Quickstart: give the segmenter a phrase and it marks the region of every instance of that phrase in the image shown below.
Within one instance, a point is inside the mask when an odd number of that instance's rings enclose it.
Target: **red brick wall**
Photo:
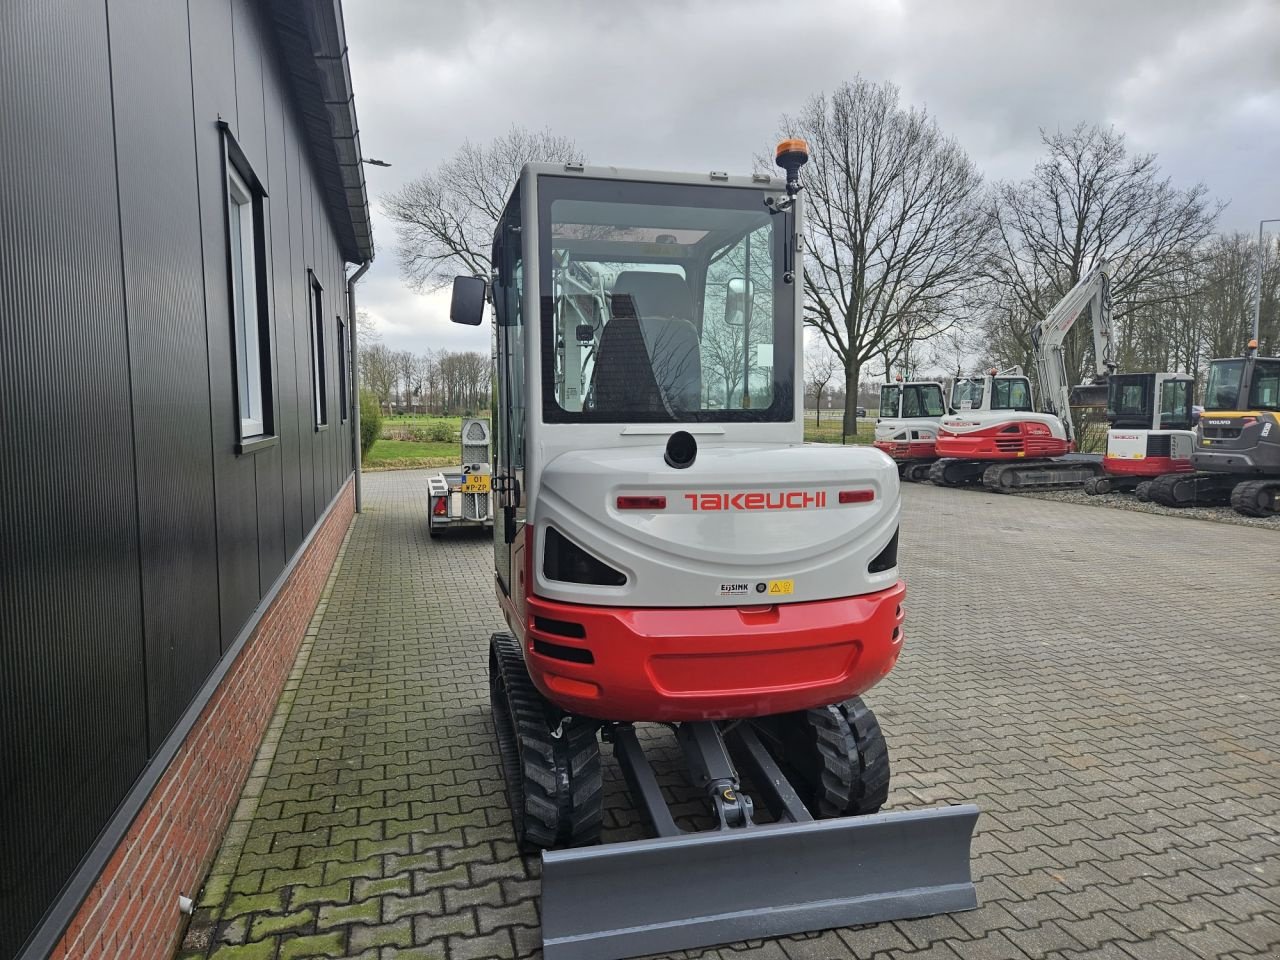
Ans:
[[[178,893],[193,897],[212,862],[279,697],[354,512],[353,484],[349,480],[321,527],[184,741],[51,955],[54,960],[166,959],[173,955],[184,918],[178,908]]]

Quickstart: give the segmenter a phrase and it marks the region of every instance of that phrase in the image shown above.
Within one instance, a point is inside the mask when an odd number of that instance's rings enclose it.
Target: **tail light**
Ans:
[[[861,490],[850,490],[840,491],[838,495],[838,500],[840,504],[848,504],[872,502],[875,498],[874,490],[865,489]]]
[[[446,516],[448,507],[447,496],[441,496],[436,499],[432,511],[435,516]]]
[[[619,510],[666,510],[666,496],[618,496],[615,504]]]

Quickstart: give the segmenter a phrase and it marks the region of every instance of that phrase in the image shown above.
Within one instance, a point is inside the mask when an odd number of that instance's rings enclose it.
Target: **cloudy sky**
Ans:
[[[1280,54],[1280,3],[1275,0],[1036,0],[770,0],[345,0],[345,19],[364,155],[390,161],[393,168],[365,168],[375,218],[377,259],[359,288],[360,306],[372,313],[388,345],[398,349],[488,349],[487,333],[447,323],[447,293],[416,295],[399,280],[393,228],[378,210],[378,198],[444,160],[467,139],[482,144],[515,124],[571,136],[593,162],[656,168],[749,172],[754,154],[771,146],[780,116],[856,74],[899,84],[906,102],[926,106],[971,155],[990,181],[1027,176],[1040,153],[1039,131],[1095,122],[1113,124],[1128,134],[1132,149],[1157,153],[1165,171],[1180,186],[1200,180],[1229,205],[1220,224],[1226,230],[1255,230],[1260,217],[1280,217]]]

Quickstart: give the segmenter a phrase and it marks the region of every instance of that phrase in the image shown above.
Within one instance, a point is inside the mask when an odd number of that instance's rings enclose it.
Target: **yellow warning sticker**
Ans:
[[[794,590],[794,581],[789,579],[787,580],[779,580],[769,581],[768,593],[776,595],[786,595],[793,594]]]

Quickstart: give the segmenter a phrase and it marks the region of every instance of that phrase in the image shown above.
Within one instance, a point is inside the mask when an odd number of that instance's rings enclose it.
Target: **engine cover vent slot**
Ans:
[[[550,658],[570,662],[584,664],[594,664],[594,656],[590,650],[572,647],[540,640],[535,638],[532,642],[533,651],[538,654]]]
[[[890,570],[897,566],[897,559],[899,535],[899,530],[895,530],[893,537],[886,546],[869,564],[867,569],[869,573],[878,573]]]
[[[547,579],[561,582],[607,586],[624,586],[627,581],[624,574],[605,563],[565,537],[553,527],[547,527],[545,538],[543,572]]]
[[[585,639],[586,635],[585,628],[582,624],[534,615],[534,629],[544,633],[577,639]]]

